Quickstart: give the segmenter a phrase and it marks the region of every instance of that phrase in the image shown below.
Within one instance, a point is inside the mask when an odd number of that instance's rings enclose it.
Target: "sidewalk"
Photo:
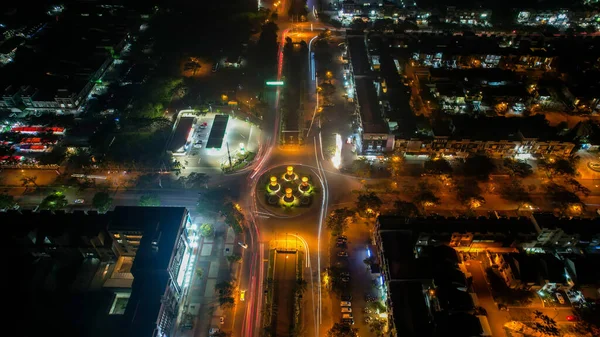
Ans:
[[[227,226],[222,221],[218,221],[215,227],[215,238],[202,238],[196,251],[197,255],[197,262],[194,270],[200,268],[204,271],[201,277],[195,272],[194,273],[185,305],[188,314],[195,316],[192,330],[179,330],[175,332],[175,336],[189,337],[196,336],[208,336],[209,329],[213,327],[217,327],[226,331],[231,329],[224,328],[233,325],[233,320],[227,322],[227,317],[234,317],[228,312],[232,310],[222,310],[219,306],[215,289],[215,285],[220,282],[232,280],[238,268],[232,268],[226,259],[227,248],[232,254],[235,241],[235,233]],[[224,325],[220,324],[219,320],[222,316],[226,318]]]

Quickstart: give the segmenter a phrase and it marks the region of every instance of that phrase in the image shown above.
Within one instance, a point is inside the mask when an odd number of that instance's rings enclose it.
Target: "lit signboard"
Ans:
[[[284,84],[284,82],[282,81],[267,81],[266,84],[268,86],[283,86]]]

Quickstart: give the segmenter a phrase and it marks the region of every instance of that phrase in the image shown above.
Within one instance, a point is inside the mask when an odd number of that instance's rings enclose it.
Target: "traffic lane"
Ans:
[[[296,280],[296,254],[278,253],[275,260],[274,281],[275,285],[274,298],[275,307],[273,310],[275,319],[274,323],[276,336],[288,336],[293,322],[293,308],[294,298],[293,294]]]
[[[473,261],[466,262],[467,270],[471,273],[473,280],[472,286],[479,300],[479,306],[483,307],[486,311],[488,320],[491,328],[493,336],[500,337],[506,336],[504,328],[503,329],[504,324],[510,320],[508,313],[498,309],[495,303],[487,282],[485,278],[483,269],[480,262],[472,260]]]

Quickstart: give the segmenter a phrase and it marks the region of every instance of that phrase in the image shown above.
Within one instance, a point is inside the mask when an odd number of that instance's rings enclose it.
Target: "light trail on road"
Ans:
[[[279,106],[280,94],[281,88],[277,86],[274,103],[275,119],[272,136],[268,137],[266,142],[267,146],[249,178],[247,187],[249,188],[251,199],[248,209],[249,223],[253,253],[250,272],[252,273],[250,289],[252,289],[242,329],[244,336],[251,337],[258,335],[256,329],[260,328],[261,324],[262,303],[264,266],[264,243],[260,243],[260,232],[258,228],[255,214],[258,214],[258,209],[255,192],[258,179],[265,171],[263,167],[270,157],[273,149],[277,145],[277,141],[280,121]],[[280,81],[282,76],[284,55],[283,50],[285,43],[285,38],[289,28],[282,32],[282,37],[278,52],[278,67],[277,80]]]
[[[317,165],[319,173],[317,176],[320,180],[323,187],[323,195],[318,229],[317,244],[318,253],[317,256],[318,282],[319,286],[318,287],[318,324],[321,325],[322,315],[322,306],[321,271],[320,247],[323,223],[324,220],[327,215],[327,209],[329,192],[329,188],[328,183],[326,177],[325,171],[322,164],[319,160],[318,152],[316,143],[317,143],[316,137],[313,137],[313,142],[315,154],[315,158]],[[319,336],[317,328],[317,332],[316,336]]]

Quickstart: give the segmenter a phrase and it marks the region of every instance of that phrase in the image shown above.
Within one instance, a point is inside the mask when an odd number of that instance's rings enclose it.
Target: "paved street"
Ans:
[[[483,307],[486,310],[489,323],[494,337],[502,337],[506,336],[503,326],[509,319],[508,313],[506,311],[502,311],[497,308],[486,280],[482,266],[479,261],[472,260],[466,263],[468,272],[470,272],[473,278],[473,289],[477,295],[479,302],[479,306]]]

